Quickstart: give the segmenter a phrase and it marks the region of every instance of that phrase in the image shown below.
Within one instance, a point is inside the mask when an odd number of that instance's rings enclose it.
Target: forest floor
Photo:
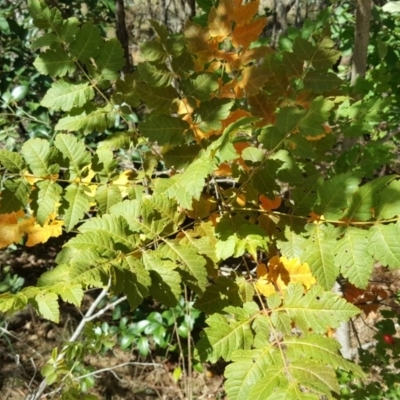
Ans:
[[[135,350],[125,351],[116,346],[112,350],[101,355],[85,357],[85,364],[96,372],[96,385],[88,392],[106,400],[171,400],[192,398],[189,393],[196,399],[224,399],[222,372],[207,366],[202,373],[194,372],[189,379],[184,373],[178,381],[174,380],[173,371],[179,364],[176,356],[167,358],[153,353],[145,359],[141,358]],[[61,304],[61,320],[59,324],[52,323],[38,317],[32,309],[27,309],[10,316],[0,316],[0,400],[22,400],[35,390],[41,381],[40,369],[49,358],[54,347],[61,347],[71,336],[83,315],[93,301],[91,293],[85,295],[81,310],[67,304]],[[393,306],[392,297],[400,289],[400,274],[389,271],[385,268],[376,268],[373,280],[376,297],[360,298],[356,300],[371,305],[368,315],[364,313],[352,321],[352,342],[353,346],[370,342],[375,334],[374,324],[382,317],[370,301],[374,301]],[[35,246],[28,254],[25,250],[5,251],[0,256],[0,266],[10,265],[14,273],[24,278],[26,286],[35,285],[38,277],[54,265],[54,259],[60,247],[60,240],[53,239],[44,245]],[[47,400],[60,398],[59,393],[41,398]],[[101,319],[112,323],[110,315],[105,314]],[[382,293],[390,293],[389,297],[382,299]],[[358,293],[352,293],[356,298]]]
[[[97,373],[95,387],[89,391],[100,399],[109,400],[153,400],[157,399],[168,400],[187,399],[189,391],[197,399],[224,399],[222,371],[215,371],[205,367],[203,373],[193,372],[190,379],[184,373],[178,381],[174,380],[173,371],[179,364],[176,355],[168,358],[154,354],[144,359],[135,350],[125,351],[116,346],[111,350],[99,356],[87,356],[84,364]],[[37,388],[41,381],[40,369],[49,358],[54,347],[61,347],[71,336],[86,310],[90,307],[94,297],[89,294],[85,295],[81,310],[69,304],[61,304],[61,319],[59,325],[40,318],[30,307],[11,316],[0,315],[0,400],[23,400]],[[60,247],[60,240],[53,239],[44,245],[37,245],[29,251],[4,251],[0,256],[0,266],[10,265],[14,273],[24,278],[26,286],[35,285],[38,277],[53,266],[55,257]],[[57,399],[61,396],[57,393],[52,395],[42,397],[42,399]],[[105,314],[101,319],[112,323],[110,314]]]

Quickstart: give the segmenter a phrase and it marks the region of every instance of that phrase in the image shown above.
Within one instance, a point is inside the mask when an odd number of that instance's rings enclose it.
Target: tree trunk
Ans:
[[[358,76],[364,77],[367,69],[367,51],[369,40],[369,34],[372,4],[371,0],[356,0],[356,12],[355,16],[356,22],[354,44],[353,61],[352,70],[351,85],[354,85]]]
[[[132,66],[129,49],[129,38],[126,26],[125,15],[125,9],[124,0],[116,0],[116,32],[117,37],[121,44],[124,50],[124,55],[126,62],[123,68],[123,73],[128,73],[132,71]]]

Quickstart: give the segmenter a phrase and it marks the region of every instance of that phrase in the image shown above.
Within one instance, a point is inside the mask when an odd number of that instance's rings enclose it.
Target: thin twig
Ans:
[[[105,297],[107,296],[109,287],[108,285],[107,287],[102,289],[102,290],[90,307],[74,332],[68,342],[71,343],[76,341],[82,332],[86,324],[92,316],[96,308]],[[45,390],[48,384],[45,378],[39,386],[36,391],[26,397],[26,400],[39,400],[42,394]],[[66,344],[62,349],[58,357],[57,358],[55,363],[57,363],[63,359],[64,359],[66,351],[68,347]]]

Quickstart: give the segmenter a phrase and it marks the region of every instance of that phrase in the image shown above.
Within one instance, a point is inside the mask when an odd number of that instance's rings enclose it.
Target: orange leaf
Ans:
[[[260,66],[254,65],[248,66],[250,67],[245,67],[242,72],[242,78],[239,82],[238,85],[246,91],[248,95],[254,95],[258,93],[268,79],[269,77],[268,73]]]
[[[233,31],[232,36],[232,44],[236,47],[242,46],[243,48],[247,48],[250,44],[252,42],[258,39],[267,23],[267,18],[263,17],[255,20],[247,24],[243,25],[236,25]]]
[[[251,62],[259,60],[263,58],[267,55],[271,55],[275,53],[275,51],[271,48],[267,46],[262,46],[252,49],[245,49],[247,50],[241,52],[240,55],[240,61],[242,65],[246,65]]]
[[[275,123],[275,118],[276,102],[270,100],[269,96],[266,93],[260,92],[254,96],[248,96],[248,102],[251,108],[253,116],[260,117],[264,119],[257,125],[262,126]]]
[[[233,5],[231,0],[220,0],[217,8],[213,7],[211,9],[208,18],[208,23],[209,33],[211,37],[216,37],[223,40],[231,33],[231,29],[232,25],[231,18],[233,15]]]
[[[246,23],[251,21],[253,17],[257,14],[259,7],[259,0],[255,0],[243,5],[241,5],[242,2],[236,4],[234,17],[234,21],[235,21],[237,25],[243,25]]]
[[[219,168],[213,173],[217,176],[230,176],[232,173],[232,169],[230,165],[226,163],[224,163],[219,166]]]
[[[252,115],[249,112],[239,108],[238,108],[229,114],[229,115],[226,119],[222,121],[222,129],[224,129],[232,123],[244,117]],[[234,145],[236,149],[237,150],[236,144]],[[248,148],[248,143],[247,146]],[[244,147],[242,150],[243,151]]]
[[[280,207],[282,201],[281,197],[275,196],[276,197],[272,200],[267,197],[263,195],[259,195],[259,200],[261,204],[261,208],[265,210],[271,210],[276,209]]]
[[[202,219],[207,217],[211,214],[210,213],[216,209],[216,202],[214,198],[210,196],[204,195],[202,195],[199,200],[193,199],[192,204],[192,210],[188,210],[186,211],[189,217],[193,219],[199,218]]]
[[[251,146],[250,145],[248,142],[236,142],[238,143],[234,143],[234,147],[238,154],[241,155],[244,149],[245,149]]]
[[[266,265],[263,263],[259,263],[261,264],[258,264],[256,269],[257,277],[258,278],[260,278],[267,275],[268,274],[268,270]]]

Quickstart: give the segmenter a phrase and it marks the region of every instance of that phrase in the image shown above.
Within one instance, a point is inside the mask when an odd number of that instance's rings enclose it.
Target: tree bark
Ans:
[[[116,0],[116,32],[117,37],[121,44],[124,50],[124,55],[126,62],[123,68],[123,73],[128,73],[132,71],[132,66],[129,48],[129,38],[126,26],[125,15],[125,9],[124,0]]]
[[[369,40],[370,20],[371,18],[372,0],[356,0],[356,6],[355,19],[356,21],[354,43],[353,61],[352,70],[351,85],[354,85],[358,76],[364,77],[367,69],[367,52]]]

